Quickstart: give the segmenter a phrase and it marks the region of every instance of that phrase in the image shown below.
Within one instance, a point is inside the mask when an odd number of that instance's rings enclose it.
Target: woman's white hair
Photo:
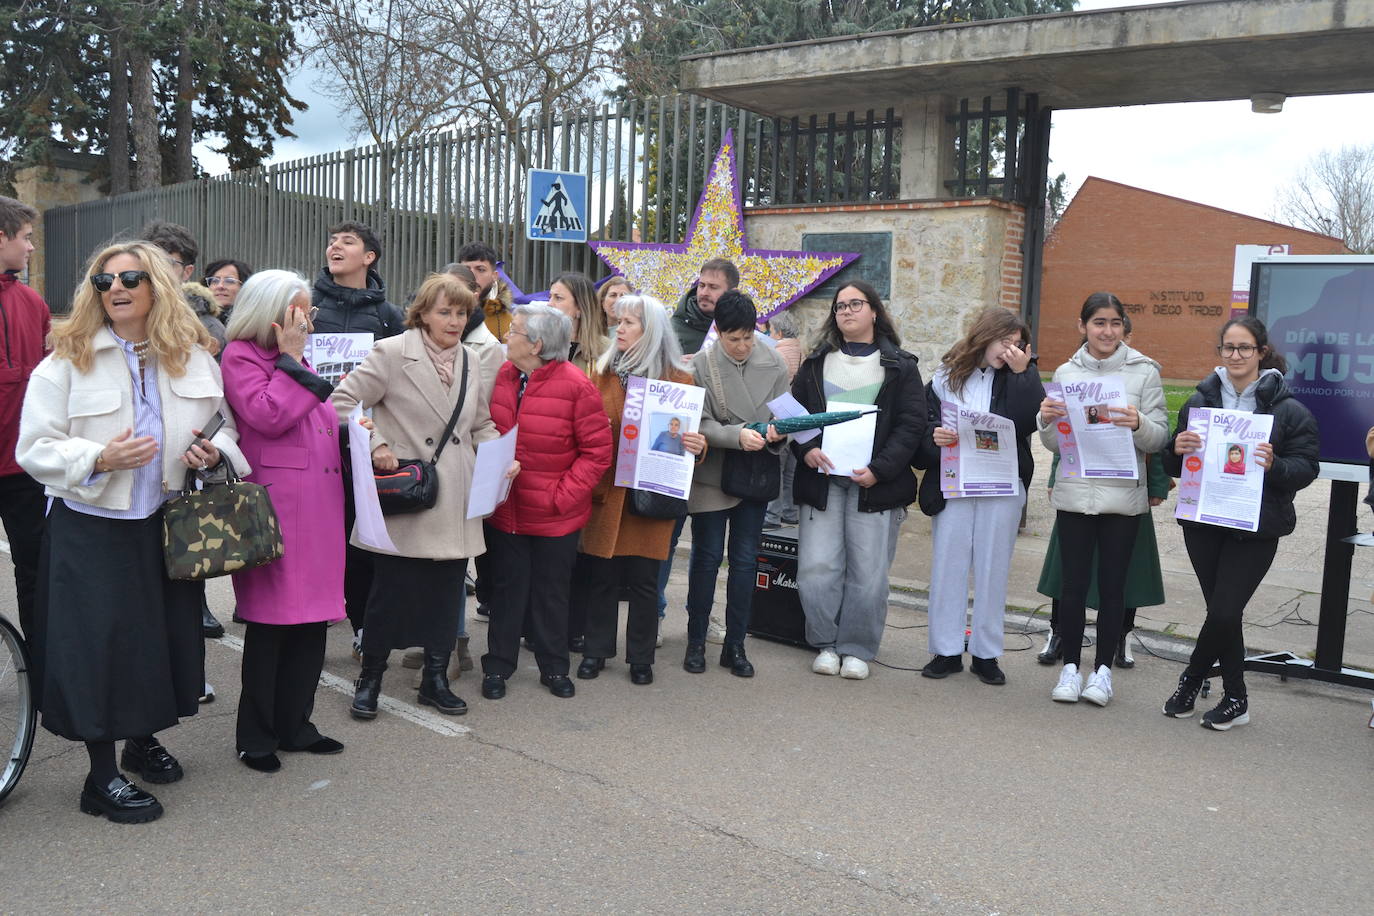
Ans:
[[[664,379],[671,368],[686,372],[680,345],[671,327],[669,313],[662,302],[653,296],[629,294],[620,297],[614,305],[617,318],[632,316],[642,321],[643,336],[620,355],[614,335],[597,364],[597,371],[601,373],[613,372],[653,379]]]
[[[533,303],[515,306],[511,317],[525,317],[525,334],[531,342],[539,341],[541,346],[538,356],[546,362],[568,360],[572,331],[571,319],[558,309],[543,303]]]
[[[245,281],[235,301],[226,333],[227,340],[251,340],[266,348],[275,348],[277,341],[273,324],[282,325],[290,302],[303,292],[308,297],[310,293],[309,286],[301,276],[293,271],[272,269],[255,272]]]

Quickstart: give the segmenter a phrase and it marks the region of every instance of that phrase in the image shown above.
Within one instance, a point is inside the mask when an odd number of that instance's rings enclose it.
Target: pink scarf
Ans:
[[[447,389],[452,386],[456,357],[461,346],[461,341],[449,349],[441,349],[425,330],[421,330],[425,349],[436,370],[440,380]]]

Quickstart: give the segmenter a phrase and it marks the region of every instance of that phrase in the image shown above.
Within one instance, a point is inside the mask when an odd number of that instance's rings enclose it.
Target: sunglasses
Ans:
[[[89,278],[92,285],[100,292],[105,292],[111,289],[115,278],[117,275],[123,288],[129,290],[137,288],[142,281],[151,278],[147,271],[140,270],[126,270],[117,274],[109,273],[101,273],[93,275]]]

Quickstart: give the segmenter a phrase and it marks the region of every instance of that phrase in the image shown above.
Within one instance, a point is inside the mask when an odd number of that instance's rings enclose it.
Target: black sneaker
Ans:
[[[1186,718],[1191,717],[1194,711],[1197,696],[1203,684],[1203,679],[1190,677],[1186,673],[1180,677],[1176,690],[1166,702],[1162,709],[1164,715],[1176,718]]]
[[[1248,711],[1248,701],[1246,697],[1237,698],[1226,696],[1220,704],[1203,715],[1201,725],[1206,728],[1219,731],[1229,730],[1232,726],[1248,724],[1249,720]]]
[[[940,679],[963,670],[962,655],[935,655],[921,670],[922,676],[935,679]]]

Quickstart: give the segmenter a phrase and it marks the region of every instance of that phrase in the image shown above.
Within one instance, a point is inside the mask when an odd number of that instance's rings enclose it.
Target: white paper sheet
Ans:
[[[857,419],[828,426],[823,429],[821,449],[834,465],[830,473],[834,476],[851,477],[855,470],[867,467],[871,460],[876,430],[877,414],[872,405],[831,400],[827,402],[826,411],[871,411]]]
[[[362,407],[359,403],[349,415],[349,444],[356,513],[355,529],[359,542],[369,547],[394,552],[398,551],[387,532],[384,515],[381,510],[375,483],[369,446],[370,434],[359,422],[363,414]]]
[[[775,417],[783,419],[804,415],[808,413],[804,406],[790,393],[786,393],[771,401],[767,402]],[[790,434],[793,440],[800,443],[805,443],[821,434],[821,429],[812,429]]]
[[[491,515],[508,496],[513,482],[505,476],[515,459],[518,424],[500,437],[480,443],[477,448],[471,488],[469,493],[467,519],[482,518]]]

